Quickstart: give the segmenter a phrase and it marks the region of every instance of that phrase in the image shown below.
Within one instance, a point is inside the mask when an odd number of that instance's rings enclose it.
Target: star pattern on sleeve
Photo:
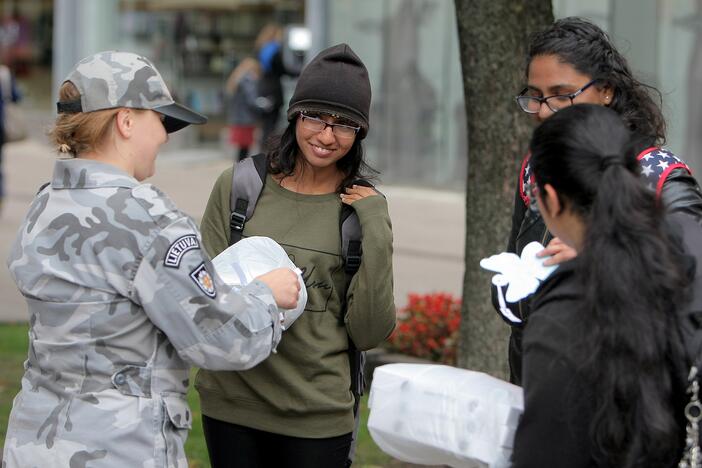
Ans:
[[[663,183],[672,170],[680,168],[690,172],[689,168],[683,161],[668,150],[660,148],[652,148],[644,154],[639,155],[638,159],[641,166],[641,176],[644,180],[647,187],[659,195],[662,189]]]

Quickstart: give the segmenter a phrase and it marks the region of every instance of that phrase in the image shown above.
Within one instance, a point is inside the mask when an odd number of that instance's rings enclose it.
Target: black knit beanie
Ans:
[[[369,122],[369,112],[371,97],[371,89],[366,67],[361,60],[347,44],[338,44],[322,51],[305,67],[299,78],[287,112],[288,121],[292,121],[300,112],[315,112],[326,113],[349,119],[361,127],[358,134],[358,139],[363,139],[367,134]]]

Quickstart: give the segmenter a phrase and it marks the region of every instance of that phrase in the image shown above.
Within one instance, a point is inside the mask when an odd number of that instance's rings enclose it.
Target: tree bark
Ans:
[[[488,373],[499,378],[506,378],[508,373],[507,352],[509,328],[498,316],[491,303],[490,282],[492,274],[479,268],[480,259],[505,250],[509,231],[519,168],[526,151],[532,128],[531,119],[519,109],[513,98],[524,86],[526,48],[531,34],[553,22],[552,0],[455,0],[455,4],[467,119],[468,144],[470,155],[467,174],[466,207],[465,271],[458,362],[459,366]]]

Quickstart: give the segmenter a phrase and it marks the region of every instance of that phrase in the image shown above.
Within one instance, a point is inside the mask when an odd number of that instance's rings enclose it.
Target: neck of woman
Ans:
[[[122,170],[134,178],[135,173],[135,169],[132,162],[117,151],[106,151],[103,149],[97,149],[95,150],[81,153],[76,157],[92,160],[103,163],[112,165]]]
[[[336,192],[338,187],[345,176],[335,165],[321,168],[312,166],[308,164],[301,158],[299,158],[294,171],[291,176],[279,175],[274,177],[281,187],[296,193],[311,195],[319,195],[332,193]]]

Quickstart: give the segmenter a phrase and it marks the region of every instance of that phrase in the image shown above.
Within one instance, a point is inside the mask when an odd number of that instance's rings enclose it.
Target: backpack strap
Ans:
[[[361,245],[361,231],[360,222],[357,215],[351,206],[343,204],[340,219],[340,225],[342,256],[345,262],[345,272],[347,276],[347,288],[352,277],[358,270],[360,266],[362,252]]]
[[[265,184],[266,176],[266,159],[264,154],[256,154],[239,162],[234,165],[232,176],[232,187],[230,197],[230,246],[242,239],[245,222],[252,217],[256,204]]]
[[[359,219],[354,209],[350,205],[343,204],[340,219],[340,227],[342,254],[345,263],[346,285],[347,292],[353,277],[360,267],[362,255],[362,233]],[[353,411],[355,422],[350,449],[348,456],[347,466],[351,466],[354,458],[360,424],[360,416],[359,412],[361,397],[364,393],[365,383],[365,369],[366,353],[358,350],[349,335],[348,340],[348,349],[351,383],[351,390],[354,397],[354,404]],[[353,180],[352,185],[360,185],[376,189],[370,182],[364,179]],[[343,310],[346,311],[346,303],[344,299]]]
[[[642,151],[637,157],[637,159],[641,167],[641,177],[645,180],[648,187],[656,193],[656,197],[660,198],[665,180],[672,171],[679,168],[684,170],[691,174],[690,168],[680,159],[668,150],[656,147],[651,147]]]
[[[342,209],[340,219],[341,249],[345,265],[346,287],[347,292],[353,277],[360,267],[362,254],[361,242],[362,236],[360,221],[354,209],[350,205],[342,204]],[[351,373],[351,389],[355,399],[354,414],[356,414],[360,398],[363,394],[365,383],[363,369],[366,355],[358,350],[349,336],[349,354]],[[374,187],[371,183],[363,179],[353,180],[353,184]],[[344,311],[347,303],[344,303]]]
[[[347,291],[353,277],[360,267],[361,255],[360,223],[355,212],[350,214],[342,225],[342,249],[345,244],[347,252],[342,254],[346,261],[345,267]],[[365,380],[364,370],[365,362],[365,354],[357,349],[350,336],[348,337],[348,349],[350,365],[351,379],[351,390],[355,398],[354,411],[354,415],[356,415],[360,401],[360,397],[364,394]],[[343,310],[346,311],[346,303],[344,300]],[[359,234],[356,239],[356,232]]]

